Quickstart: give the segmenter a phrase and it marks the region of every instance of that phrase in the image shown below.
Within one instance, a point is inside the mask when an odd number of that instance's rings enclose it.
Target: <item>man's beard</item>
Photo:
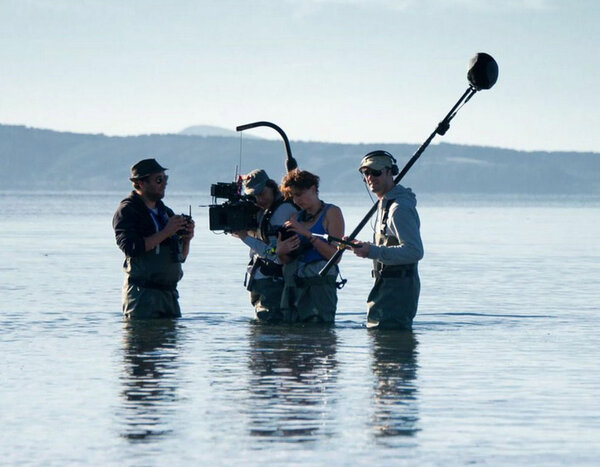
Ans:
[[[153,202],[156,202],[164,198],[164,190],[163,192],[149,193],[147,195],[148,199]]]

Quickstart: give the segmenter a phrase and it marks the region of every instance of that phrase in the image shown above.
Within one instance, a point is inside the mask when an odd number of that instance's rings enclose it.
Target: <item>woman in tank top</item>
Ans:
[[[334,237],[342,238],[344,234],[344,220],[340,208],[332,204],[328,204],[319,199],[319,177],[309,172],[296,169],[287,174],[282,180],[281,191],[286,198],[291,199],[300,211],[283,225],[289,235],[280,232],[277,245],[277,254],[284,267],[284,292],[282,298],[282,309],[286,322],[311,322],[334,323],[337,301],[336,279],[338,272],[338,267],[332,268],[325,277],[320,277],[318,273],[337,250],[337,247],[312,234],[328,234]]]

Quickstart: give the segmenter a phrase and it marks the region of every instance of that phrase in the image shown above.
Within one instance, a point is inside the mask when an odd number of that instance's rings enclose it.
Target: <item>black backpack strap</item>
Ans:
[[[270,220],[277,208],[283,204],[290,201],[285,200],[283,197],[280,197],[275,200],[270,208],[266,211],[261,220],[259,228],[260,239],[264,242],[268,243],[268,237],[270,232],[272,231],[272,227],[270,223]]]

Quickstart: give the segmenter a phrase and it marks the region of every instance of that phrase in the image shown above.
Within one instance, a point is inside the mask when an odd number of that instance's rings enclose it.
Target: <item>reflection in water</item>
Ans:
[[[177,325],[175,320],[142,320],[124,322],[124,346],[123,350],[124,370],[121,380],[123,386],[122,395],[123,402],[124,432],[122,436],[133,441],[146,441],[169,434],[172,430],[168,424],[176,396],[178,384],[174,373],[178,366]]]
[[[416,377],[417,364],[416,359],[416,352],[417,340],[411,331],[374,330],[370,333],[373,341],[373,363],[372,367],[375,378],[373,427],[376,437],[412,436],[416,433],[418,420]]]
[[[335,330],[329,327],[299,327],[267,326],[253,325],[250,329],[250,344],[249,365],[251,372],[249,386],[251,404],[250,411],[250,435],[269,439],[277,438],[295,442],[313,440],[319,437],[332,435],[333,429],[333,409],[337,380],[337,362],[335,357],[337,342]]]

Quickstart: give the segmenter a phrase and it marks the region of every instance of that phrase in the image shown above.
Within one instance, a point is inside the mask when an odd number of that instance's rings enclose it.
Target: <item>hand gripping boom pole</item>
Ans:
[[[467,76],[470,84],[469,88],[465,92],[435,129],[425,141],[418,149],[394,180],[394,184],[398,184],[418,159],[437,134],[444,135],[449,128],[450,121],[452,120],[462,105],[466,104],[475,93],[482,89],[490,89],[496,82],[498,75],[498,67],[496,62],[490,55],[483,53],[478,53],[471,61]],[[358,234],[377,210],[378,202],[376,202],[349,236],[348,241],[354,240]],[[325,276],[330,268],[339,261],[345,249],[340,249],[333,255],[319,273],[320,276]]]

